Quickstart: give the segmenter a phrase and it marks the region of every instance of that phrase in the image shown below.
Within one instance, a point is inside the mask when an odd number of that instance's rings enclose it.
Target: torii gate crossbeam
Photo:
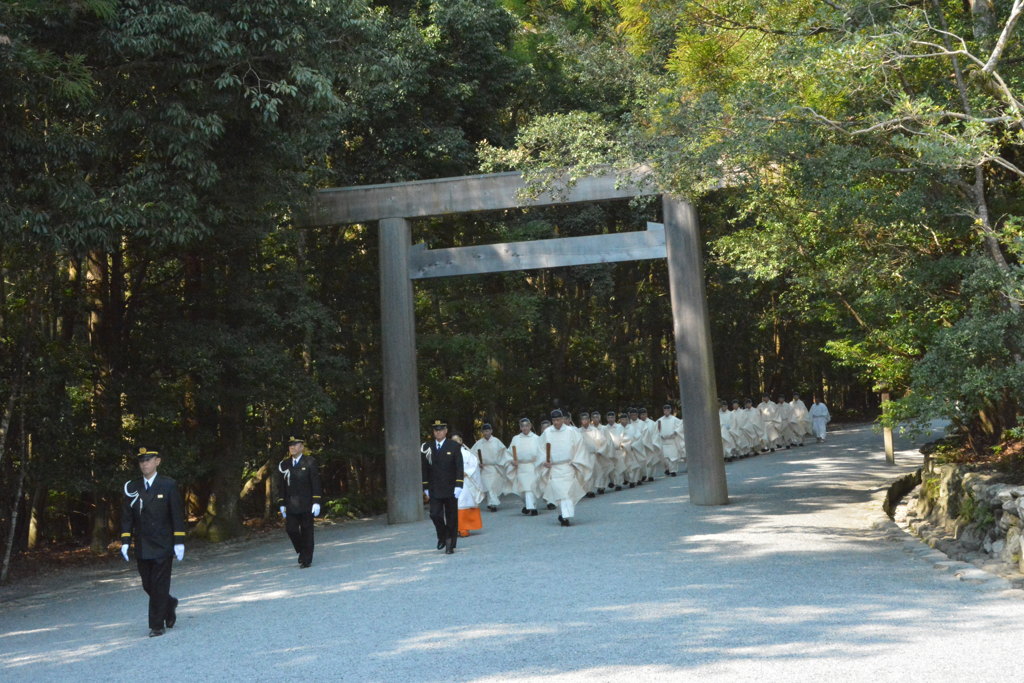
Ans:
[[[612,174],[581,179],[563,194],[548,194],[526,201],[519,196],[525,184],[519,174],[509,173],[320,191],[306,226],[379,220],[384,399],[385,451],[389,524],[423,520],[419,455],[419,406],[412,279],[667,257],[681,401],[687,452],[690,502],[697,505],[717,505],[729,503],[718,419],[714,372],[697,215],[691,204],[663,195],[664,227],[650,223],[647,231],[440,250],[412,247],[409,218],[444,214],[616,199],[651,193]]]

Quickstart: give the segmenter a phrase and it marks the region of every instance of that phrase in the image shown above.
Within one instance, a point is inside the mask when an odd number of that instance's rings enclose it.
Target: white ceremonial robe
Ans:
[[[720,409],[718,414],[720,425],[720,431],[723,447],[723,452],[724,456],[729,457],[735,455],[737,448],[736,442],[733,437],[732,426],[732,412]]]
[[[512,448],[515,447],[516,457],[511,473],[511,485],[512,491],[522,497],[524,501],[524,507],[531,510],[536,508],[535,498],[540,495],[538,484],[538,473],[537,469],[542,458],[540,448],[540,437],[531,431],[527,436],[521,433],[515,435],[511,440],[508,451],[510,461],[512,461]]]
[[[758,410],[761,414],[764,425],[764,440],[768,448],[773,449],[777,448],[782,445],[779,412],[775,403],[768,401],[764,401],[758,405]]]
[[[831,417],[827,407],[823,402],[813,403],[809,413],[809,417],[811,421],[814,435],[819,441],[825,441],[826,435],[826,426],[830,421]]]
[[[500,502],[500,496],[512,491],[511,483],[509,477],[509,470],[511,466],[511,456],[503,442],[495,436],[479,439],[471,448],[472,452],[478,455],[482,461],[482,473],[484,485],[488,495],[488,506],[498,506]]]
[[[755,440],[754,450],[756,452],[767,449],[767,444],[765,440],[765,425],[762,415],[759,410],[752,406],[749,408],[744,408],[744,412],[747,413],[747,418],[754,428]]]
[[[729,426],[731,435],[735,445],[735,450],[737,455],[749,453],[751,445],[745,431],[742,426],[744,419],[741,409],[730,409],[728,413],[730,420]]]
[[[628,481],[626,474],[627,452],[629,448],[628,438],[622,425],[618,423],[614,423],[605,427],[610,442],[613,461],[613,465],[609,480],[609,484],[613,484],[619,488]]]
[[[805,435],[811,435],[813,432],[808,409],[801,399],[793,399],[789,404],[793,412],[793,418],[796,424],[794,426],[794,432],[798,438],[798,441],[802,442]]]
[[[604,490],[609,483],[614,461],[611,452],[611,445],[606,430],[601,426],[597,426],[592,423],[587,429],[581,430],[588,447],[592,451],[594,459],[594,465],[587,491]]]
[[[803,437],[796,432],[798,424],[794,416],[793,407],[788,403],[784,402],[776,403],[780,418],[780,429],[781,437],[786,447],[802,443]]]
[[[645,471],[648,452],[645,443],[643,428],[638,419],[625,424],[625,441],[628,445],[626,456],[626,468],[625,475],[627,483],[636,483],[641,481]]]
[[[742,408],[732,411],[734,433],[738,436],[737,441],[741,455],[747,455],[759,448],[760,438],[759,430],[757,425],[752,418],[755,411]]]
[[[656,473],[664,471],[664,458],[661,447],[660,439],[657,432],[657,424],[652,420],[648,418],[639,420],[644,431],[644,435],[647,452],[647,459],[645,464],[644,473],[647,477],[653,479]]]
[[[464,463],[464,477],[462,491],[458,498],[458,509],[464,509],[475,508],[479,507],[486,497],[486,491],[483,484],[478,457],[463,445],[461,450]]]
[[[549,502],[561,505],[563,518],[571,518],[574,513],[574,505],[586,494],[585,485],[594,464],[584,446],[583,438],[578,429],[564,424],[561,429],[549,428],[540,436],[541,466],[540,484],[542,496]],[[550,467],[546,466],[547,458],[547,449],[550,444]]]
[[[663,416],[656,421],[662,453],[666,461],[667,467],[670,473],[677,472],[680,461],[685,463],[685,443],[683,433],[683,421],[674,415]]]

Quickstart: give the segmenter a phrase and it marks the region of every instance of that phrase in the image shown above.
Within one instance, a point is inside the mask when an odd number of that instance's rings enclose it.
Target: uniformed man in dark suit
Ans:
[[[446,554],[453,554],[458,534],[458,497],[462,489],[464,477],[464,467],[460,444],[447,438],[448,426],[444,420],[436,419],[432,424],[433,439],[421,444],[421,458],[424,495],[429,499],[429,515],[435,526],[437,534],[437,548],[445,550]]]
[[[304,440],[293,436],[288,440],[289,456],[279,463],[277,477],[278,503],[281,515],[286,520],[286,531],[298,556],[298,563],[301,568],[308,568],[312,562],[314,547],[314,518],[320,514],[321,493],[321,481],[316,460],[311,456],[304,453]]]
[[[151,637],[163,635],[166,628],[173,628],[176,622],[176,608],[179,601],[169,594],[173,556],[182,561],[184,554],[185,524],[182,498],[174,480],[156,473],[161,461],[158,452],[140,448],[137,457],[142,477],[125,483],[122,515],[121,552],[127,562],[129,545],[134,537],[136,559],[144,590],[149,596],[148,618]]]

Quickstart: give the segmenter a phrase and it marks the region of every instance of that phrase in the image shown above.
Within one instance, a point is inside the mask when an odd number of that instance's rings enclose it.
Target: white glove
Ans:
[[[178,561],[182,561],[183,560],[185,548],[183,544],[175,544],[173,547],[174,553]]]
[[[286,511],[286,507],[284,506],[280,506],[280,513],[283,519],[287,517]]]
[[[424,490],[424,496],[429,500],[430,497],[429,490]]]
[[[462,487],[455,487],[454,490],[454,496],[455,498],[459,498],[461,494],[462,490]]]
[[[129,560],[129,544],[121,544],[121,553],[125,561],[128,562]]]
[[[312,513],[314,517],[319,516],[320,514],[320,506],[318,503],[314,503],[312,507]]]

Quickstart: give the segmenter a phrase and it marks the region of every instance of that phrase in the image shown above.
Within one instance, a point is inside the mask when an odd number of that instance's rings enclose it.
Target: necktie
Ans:
[[[146,491],[150,490],[151,484],[149,481],[146,481],[145,486]]]

